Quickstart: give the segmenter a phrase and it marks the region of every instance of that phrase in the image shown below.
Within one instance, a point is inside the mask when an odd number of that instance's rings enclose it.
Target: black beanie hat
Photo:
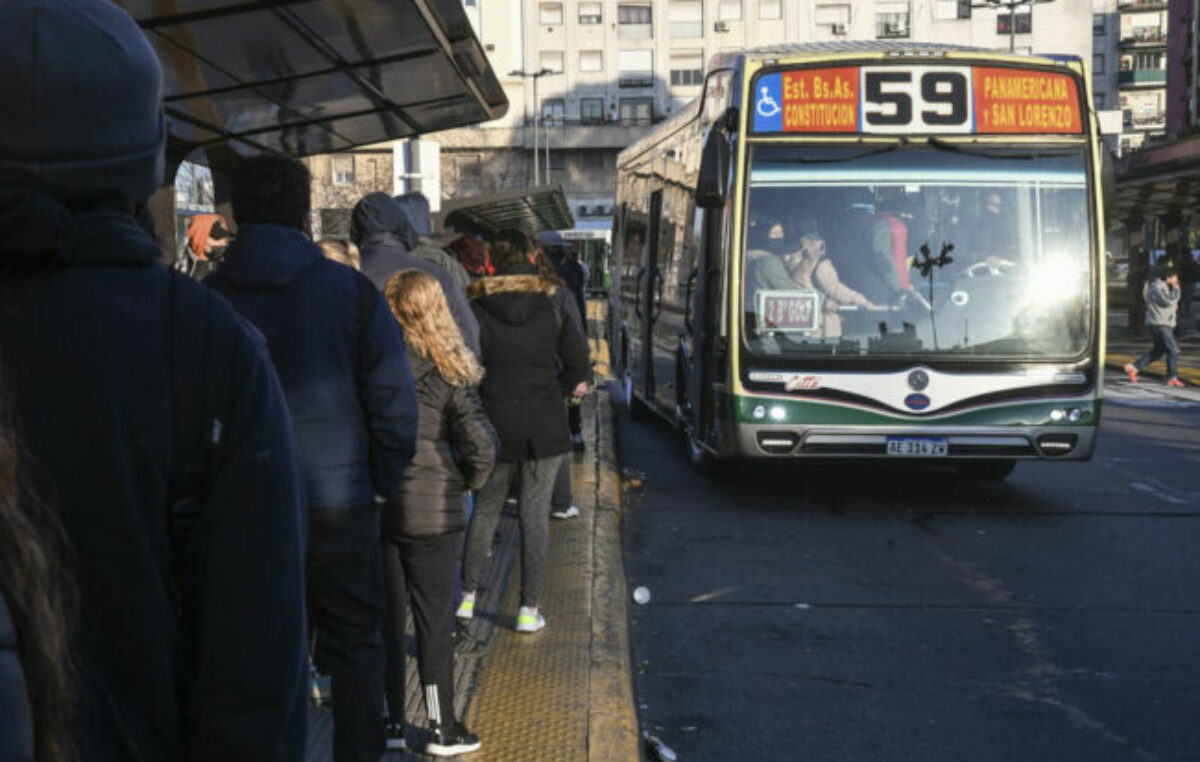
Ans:
[[[361,199],[352,211],[351,224],[351,238],[356,244],[370,234],[383,232],[396,234],[402,224],[408,225],[407,215],[396,201],[388,194],[381,192],[373,192]]]
[[[0,79],[6,86],[4,114],[0,121],[0,182],[41,188],[57,194],[82,195],[118,192],[130,200],[146,199],[162,181],[165,132],[161,67],[151,46],[133,19],[110,0],[0,0]]]

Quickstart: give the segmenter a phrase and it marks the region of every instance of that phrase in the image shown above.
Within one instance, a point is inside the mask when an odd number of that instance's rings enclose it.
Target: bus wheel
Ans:
[[[993,481],[1001,481],[1011,474],[1015,467],[1016,461],[1009,459],[992,459],[990,460],[969,460],[958,462],[955,466],[959,476],[964,478],[971,479]]]

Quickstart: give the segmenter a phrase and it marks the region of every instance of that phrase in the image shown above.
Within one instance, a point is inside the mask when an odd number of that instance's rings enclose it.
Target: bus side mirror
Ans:
[[[702,208],[720,208],[724,206],[726,198],[726,181],[729,172],[730,146],[722,130],[712,128],[708,134],[702,153],[696,189],[696,204]]]

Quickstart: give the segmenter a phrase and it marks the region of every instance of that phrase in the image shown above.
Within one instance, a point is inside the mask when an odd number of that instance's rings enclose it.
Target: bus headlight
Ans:
[[[1062,409],[1056,409],[1051,410],[1049,416],[1052,422],[1061,422],[1066,416],[1066,412]]]
[[[786,409],[780,406],[775,406],[770,409],[770,418],[774,421],[783,421],[786,417]]]
[[[752,411],[752,418],[759,420],[764,419],[767,413],[765,406],[759,405],[754,407]]]
[[[1071,409],[1068,414],[1068,420],[1073,423],[1076,423],[1082,420],[1084,416],[1084,411],[1077,409]]]

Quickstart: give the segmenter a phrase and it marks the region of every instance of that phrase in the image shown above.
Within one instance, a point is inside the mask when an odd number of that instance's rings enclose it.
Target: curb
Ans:
[[[1124,374],[1124,365],[1132,363],[1136,360],[1136,356],[1117,353],[1105,353],[1104,366]],[[1193,386],[1200,386],[1200,368],[1185,365],[1181,362],[1178,368],[1178,377]],[[1148,378],[1165,380],[1165,363],[1160,359],[1150,368],[1156,368],[1161,365],[1163,372],[1159,373],[1152,371],[1143,371],[1142,375]]]
[[[612,401],[609,395],[596,392],[596,499],[594,515],[594,568],[592,592],[592,630],[589,703],[588,762],[626,762],[639,759],[640,747],[632,681],[627,602],[621,531],[622,510],[620,477],[616,465]]]

